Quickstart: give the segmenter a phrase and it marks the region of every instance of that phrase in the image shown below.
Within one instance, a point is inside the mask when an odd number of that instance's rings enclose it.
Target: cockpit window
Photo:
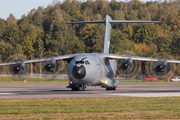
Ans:
[[[75,61],[75,64],[84,64],[84,61]]]
[[[85,61],[85,64],[90,64],[89,61]]]
[[[88,62],[90,61],[75,61],[75,64],[84,64],[85,63],[87,65],[91,64]]]

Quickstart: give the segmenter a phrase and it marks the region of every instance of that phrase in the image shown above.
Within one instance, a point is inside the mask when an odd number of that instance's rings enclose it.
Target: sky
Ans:
[[[16,19],[20,19],[23,14],[27,15],[32,9],[36,9],[40,6],[44,7],[45,8],[49,5],[51,5],[53,1],[53,0],[0,0],[0,18],[7,20],[7,19],[11,13],[15,16]],[[144,2],[149,1],[155,1],[153,0],[140,0]],[[63,0],[55,0],[56,1],[60,1],[61,3],[65,1]],[[83,2],[87,0],[78,0]],[[116,0],[119,1],[126,1],[124,0]]]

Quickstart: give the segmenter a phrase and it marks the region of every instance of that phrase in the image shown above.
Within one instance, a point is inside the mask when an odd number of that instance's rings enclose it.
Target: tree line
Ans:
[[[160,21],[160,23],[125,23],[112,25],[110,51],[110,53],[117,54],[123,51],[133,51],[133,54],[139,56],[149,57],[158,52],[164,52],[170,55],[175,59],[179,59],[180,53],[180,6],[179,0],[169,1],[154,1],[146,2],[146,3],[136,0],[125,2],[113,0],[109,1],[103,0],[87,0],[86,2],[82,2],[75,0],[66,0],[62,3],[54,0],[50,6],[49,4],[46,8],[40,7],[37,9],[33,9],[26,15],[22,15],[21,19],[16,19],[11,13],[6,20],[0,18],[0,61],[4,62],[10,55],[17,54],[25,54],[30,60],[32,53],[35,58],[39,56],[43,48],[46,48],[45,51],[52,51],[61,55],[77,53],[99,53],[103,51],[104,33],[105,26],[102,24],[83,24],[67,25],[66,22],[79,21],[101,20],[105,19],[105,15],[110,15],[112,19],[117,20],[151,20]]]

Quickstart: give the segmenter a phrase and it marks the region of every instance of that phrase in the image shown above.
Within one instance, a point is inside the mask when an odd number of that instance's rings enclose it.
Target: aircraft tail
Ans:
[[[154,22],[152,23],[156,22],[160,22],[158,21],[143,21],[127,20],[112,20],[110,16],[108,15],[106,15],[105,18],[105,20],[93,21],[86,21],[72,22],[68,22],[65,24],[86,24],[101,23],[105,23],[105,29],[104,38],[104,42],[103,53],[109,53],[110,43],[111,28],[111,24],[116,23],[147,23]]]

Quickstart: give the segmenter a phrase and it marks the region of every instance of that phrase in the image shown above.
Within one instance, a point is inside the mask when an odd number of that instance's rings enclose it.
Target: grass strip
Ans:
[[[67,83],[70,81],[67,79],[52,79],[36,78],[29,78],[25,80],[21,81],[14,81],[7,77],[0,77],[0,84],[4,84],[8,83],[6,84],[22,83]],[[143,82],[139,81],[141,82],[137,81],[139,82],[135,81],[130,81],[130,83],[127,79],[127,81],[121,81],[117,83],[122,84],[169,84],[180,85],[180,83],[178,82],[166,82],[162,81],[164,82],[161,81],[157,82],[159,81],[155,82]]]
[[[95,119],[99,116],[104,115],[118,115],[116,116],[104,116],[101,118],[108,119],[160,119],[179,119],[180,117],[180,105],[179,103],[180,97],[158,97],[146,98],[128,97],[125,97],[121,98],[69,98],[35,99],[26,99],[4,100],[0,100],[0,118],[24,117],[41,117],[48,118],[51,116],[70,116],[68,117],[74,119],[73,116],[75,116],[79,115],[81,116],[74,118],[77,119],[81,119],[85,118],[82,116],[90,116],[87,118],[91,119]]]
[[[13,83],[11,84],[16,83],[67,83],[70,81],[67,79],[51,79],[37,78],[28,78],[24,80],[20,81],[12,80],[11,78],[5,77],[0,77],[0,84],[7,84],[5,83],[9,84]]]

